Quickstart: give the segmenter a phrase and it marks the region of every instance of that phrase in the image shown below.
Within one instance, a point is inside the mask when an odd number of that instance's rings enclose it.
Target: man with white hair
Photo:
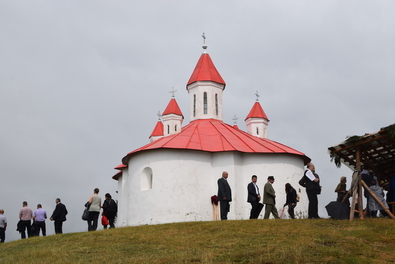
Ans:
[[[308,218],[311,219],[318,219],[320,218],[318,214],[318,199],[317,195],[321,193],[321,188],[319,184],[320,180],[318,174],[315,173],[315,167],[313,163],[308,163],[306,167],[307,167],[307,170],[306,170],[304,175],[306,176],[305,183],[306,190],[309,202],[308,211]]]
[[[5,239],[5,233],[7,225],[7,220],[5,216],[4,215],[4,210],[2,209],[0,209],[0,243],[4,243]]]

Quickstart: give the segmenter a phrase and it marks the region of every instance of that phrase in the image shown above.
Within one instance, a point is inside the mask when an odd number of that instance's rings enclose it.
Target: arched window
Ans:
[[[256,130],[256,134],[259,135],[259,128],[257,126]]]
[[[197,116],[196,115],[196,94],[194,94],[193,97],[193,117]]]
[[[142,191],[152,189],[152,185],[153,175],[152,169],[149,167],[145,167],[147,168],[144,168],[141,174],[140,182],[140,186]]]
[[[216,114],[218,117],[218,94],[215,94],[215,104]]]
[[[203,101],[204,106],[203,104],[204,110],[204,114],[207,114],[207,92],[204,92],[203,97],[203,99],[204,103]]]
[[[175,125],[175,131],[177,131],[177,125]]]

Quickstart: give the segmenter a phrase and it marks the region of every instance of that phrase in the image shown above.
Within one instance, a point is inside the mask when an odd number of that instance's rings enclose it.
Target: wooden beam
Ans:
[[[389,209],[385,207],[385,206],[378,198],[374,193],[367,185],[364,181],[361,181],[361,182],[363,186],[369,193],[379,204],[386,212],[392,219],[395,219],[395,217]]]
[[[336,146],[335,146],[328,148],[332,153],[336,153],[340,151],[347,150],[350,148],[353,148],[358,146],[359,145],[367,143],[371,141],[380,139],[388,136],[386,134],[382,134],[374,138],[373,136],[372,136],[365,140],[360,142],[357,140],[351,143],[343,143],[338,145],[338,146],[343,145],[345,146],[338,149],[336,149]],[[353,143],[355,144],[352,144]]]

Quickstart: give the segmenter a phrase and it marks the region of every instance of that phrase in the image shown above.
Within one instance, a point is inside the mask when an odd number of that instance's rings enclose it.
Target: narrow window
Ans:
[[[205,91],[203,96],[204,102],[204,114],[207,114],[207,94]]]
[[[170,127],[171,126],[167,125],[167,134],[170,134]]]
[[[148,190],[152,189],[153,173],[151,168],[147,167],[145,168],[144,168],[141,174],[140,181],[140,188],[142,191],[147,190]]]
[[[256,134],[259,135],[259,128],[257,126],[256,130]]]
[[[216,114],[218,117],[218,94],[215,94],[215,104]]]
[[[196,94],[194,94],[193,99],[193,117],[197,116],[196,115]]]
[[[177,131],[177,125],[175,125],[175,131]]]

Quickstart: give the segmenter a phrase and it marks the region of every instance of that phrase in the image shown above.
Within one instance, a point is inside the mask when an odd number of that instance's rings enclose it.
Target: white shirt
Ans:
[[[308,169],[307,170],[307,171],[305,175],[312,181],[314,181],[316,178],[312,171]]]
[[[7,220],[5,216],[2,214],[0,214],[0,228],[4,228],[4,225],[7,224]]]
[[[258,196],[259,194],[259,190],[258,186],[254,183],[253,183],[255,187],[256,193]]]

